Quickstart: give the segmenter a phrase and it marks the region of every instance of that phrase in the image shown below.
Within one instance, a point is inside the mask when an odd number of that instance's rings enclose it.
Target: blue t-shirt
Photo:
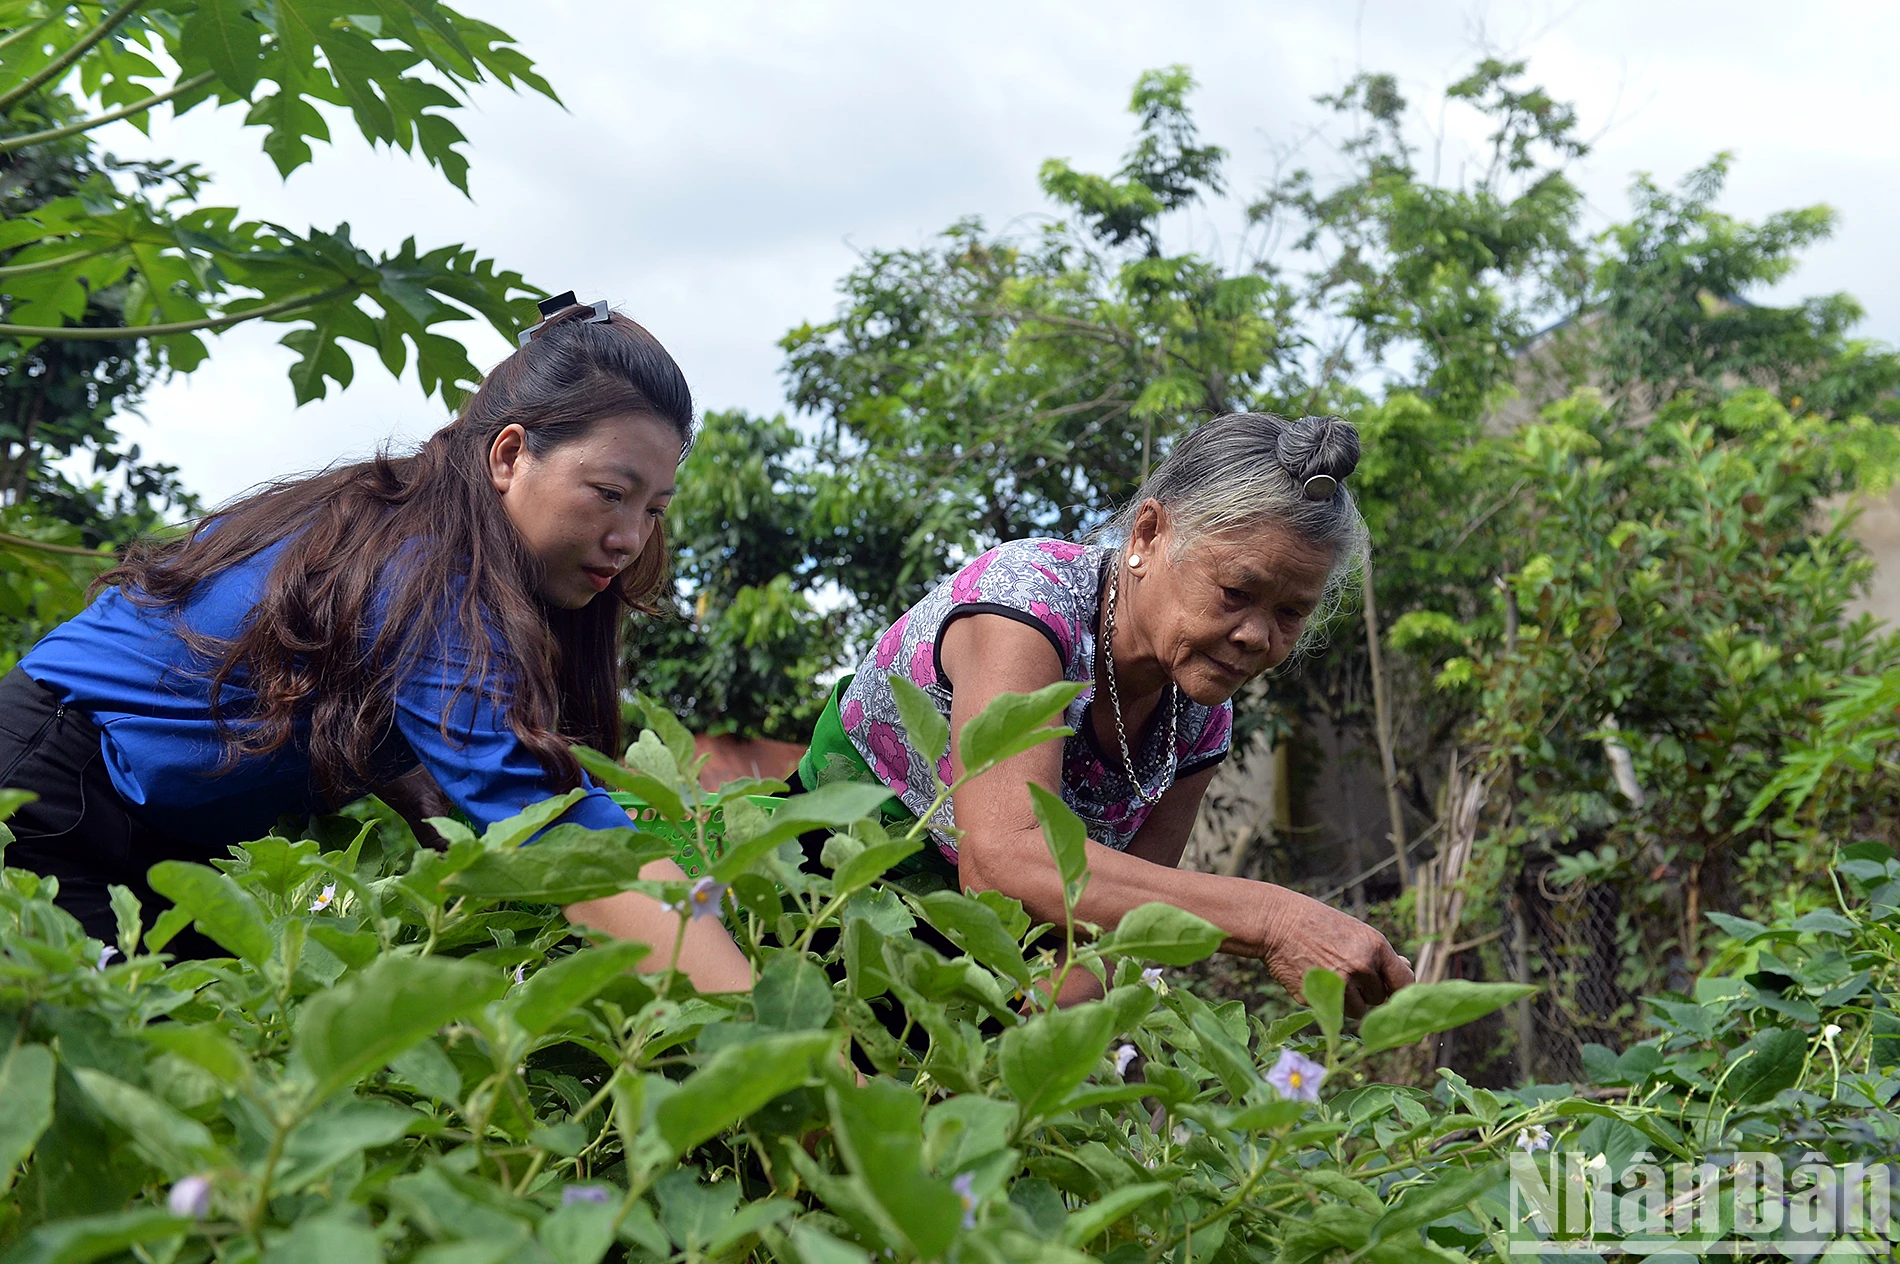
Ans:
[[[285,545],[281,542],[205,580],[179,610],[134,603],[117,588],[106,589],[78,616],[49,633],[19,661],[24,672],[91,717],[100,729],[102,751],[114,786],[142,820],[186,843],[203,842],[209,850],[264,835],[283,813],[324,810],[301,739],[308,728],[300,723],[293,740],[266,755],[247,755],[225,768],[226,749],[213,720],[207,664],[180,638],[180,625],[199,635],[228,640],[242,632]],[[555,793],[540,763],[514,733],[493,682],[462,687],[466,656],[440,637],[396,681],[391,761],[398,770],[419,762],[479,830]],[[628,827],[630,818],[604,791],[589,784],[589,792],[561,820],[597,829]],[[231,679],[218,699],[228,722],[241,722],[255,698],[242,680]]]

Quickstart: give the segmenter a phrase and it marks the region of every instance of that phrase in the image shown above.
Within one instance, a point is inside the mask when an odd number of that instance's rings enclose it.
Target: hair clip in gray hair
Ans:
[[[607,323],[611,318],[607,302],[603,299],[590,304],[579,303],[574,292],[570,290],[537,303],[542,320],[517,335],[518,347],[523,347],[555,317],[575,307],[590,307],[593,314],[586,318],[586,323]]]
[[[1304,481],[1303,490],[1304,497],[1310,501],[1325,501],[1331,499],[1338,487],[1337,480],[1328,474],[1317,474]]]

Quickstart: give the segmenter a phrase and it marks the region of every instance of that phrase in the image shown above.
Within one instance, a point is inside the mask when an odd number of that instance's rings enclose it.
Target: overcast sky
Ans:
[[[768,3],[461,0],[460,7],[510,30],[562,95],[566,110],[538,97],[484,89],[458,122],[470,138],[472,200],[463,198],[416,158],[371,150],[345,121],[312,165],[281,181],[234,109],[156,121],[151,142],[122,124],[99,134],[111,150],[194,159],[217,177],[209,201],[295,226],[348,224],[369,249],[465,242],[546,288],[607,298],[650,327],[681,361],[702,408],[782,409],[777,340],[791,327],[832,314],[836,284],[861,249],[920,245],[957,218],[975,213],[997,228],[1047,213],[1034,177],[1042,159],[1059,155],[1088,170],[1112,170],[1129,138],[1128,89],[1142,69],[1184,62],[1201,82],[1194,104],[1205,137],[1230,149],[1229,185],[1243,196],[1267,179],[1281,153],[1323,119],[1312,99],[1360,69],[1393,71],[1428,123],[1444,90],[1486,46],[1529,59],[1532,79],[1574,103],[1596,148],[1578,170],[1593,231],[1623,214],[1632,171],[1671,182],[1725,148],[1738,158],[1724,208],[1743,217],[1823,201],[1841,213],[1840,230],[1782,290],[1786,296],[1848,289],[1867,306],[1865,335],[1900,342],[1900,255],[1888,227],[1900,182],[1899,5],[1745,0],[1494,0],[1151,2]],[[425,434],[446,419],[442,408],[358,349],[356,384],[318,404],[294,408],[279,327],[246,326],[214,340],[207,365],[155,390],[126,433],[214,502],[263,480]],[[1194,217],[1182,229],[1201,249],[1234,251],[1236,217],[1219,210]],[[505,353],[503,340],[476,323],[456,327],[484,367]],[[1449,178],[1473,141],[1453,118],[1443,160]]]

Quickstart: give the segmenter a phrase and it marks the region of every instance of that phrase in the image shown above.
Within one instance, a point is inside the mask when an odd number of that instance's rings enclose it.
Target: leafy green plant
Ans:
[[[400,819],[374,799],[236,848],[208,865],[167,860],[150,877],[174,906],[153,920],[122,890],[116,943],[93,942],[51,902],[53,882],[16,869],[0,874],[0,1234],[8,1260],[644,1260],[768,1258],[805,1264],[901,1259],[1252,1258],[1318,1259],[1340,1242],[1375,1259],[1455,1258],[1420,1233],[1497,1174],[1496,1158],[1530,1107],[1514,1099],[1483,1116],[1406,1088],[1366,1087],[1322,1103],[1321,1082],[1354,1082],[1366,1057],[1493,1011],[1522,989],[1462,983],[1409,990],[1349,1035],[1336,977],[1309,977],[1313,1007],[1271,1026],[1168,985],[1151,963],[1188,963],[1215,951],[1220,931],[1173,907],[1147,905],[1106,935],[1084,925],[1034,926],[1015,900],[884,883],[882,873],[921,843],[923,825],[894,836],[875,817],[884,789],[840,782],[759,810],[746,782],[703,793],[685,730],[653,713],[624,765],[590,755],[589,768],[643,796],[703,852],[711,872],[694,885],[642,883],[639,867],[672,846],[652,833],[549,827],[567,803],[555,798],[481,834],[439,819],[445,850],[421,849]],[[575,935],[559,904],[640,889],[677,904],[682,920],[721,912],[758,970],[751,994],[696,996],[665,953]],[[961,750],[972,777],[1036,742],[1057,738],[1068,686],[1001,699],[963,732]],[[1051,795],[1037,804],[1072,906],[1086,879],[1077,820]],[[1047,999],[1070,969],[1093,970],[1111,984],[1103,1001],[1056,1010]],[[163,948],[190,923],[230,955],[173,963]],[[824,871],[806,871],[798,835],[828,830]],[[910,707],[913,738],[942,745],[941,719]],[[961,950],[947,957],[907,933],[928,922]]]

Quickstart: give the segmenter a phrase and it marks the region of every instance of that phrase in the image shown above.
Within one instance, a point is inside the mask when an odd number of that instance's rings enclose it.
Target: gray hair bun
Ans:
[[[1360,458],[1360,443],[1355,426],[1341,418],[1314,416],[1285,422],[1277,441],[1277,459],[1291,476],[1296,486],[1302,486],[1318,476],[1330,478],[1335,484],[1343,482],[1356,468]]]

